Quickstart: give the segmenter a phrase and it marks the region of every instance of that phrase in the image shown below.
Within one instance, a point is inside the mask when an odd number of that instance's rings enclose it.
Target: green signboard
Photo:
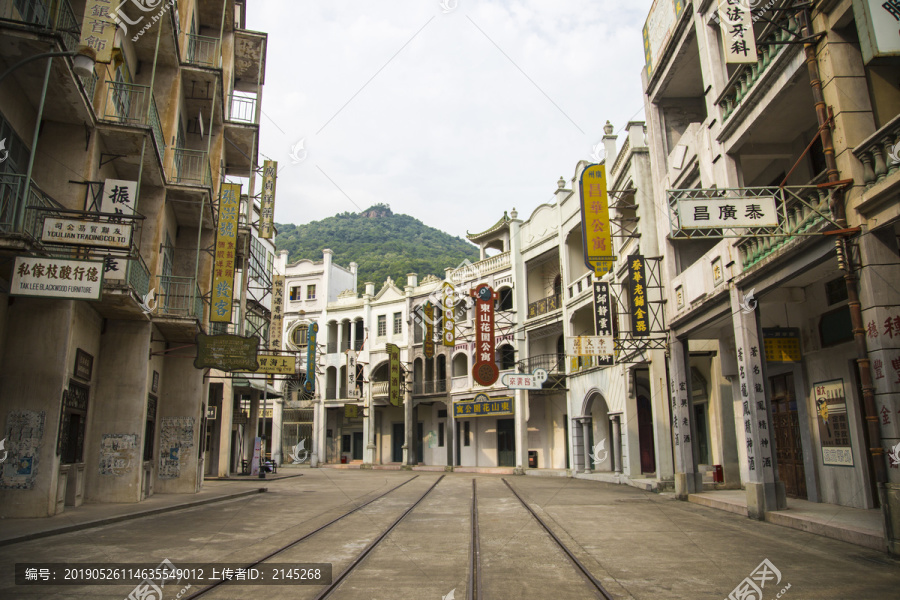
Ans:
[[[194,362],[195,369],[212,368],[224,371],[248,371],[255,372],[259,367],[257,356],[257,351],[260,340],[259,336],[242,337],[237,335],[226,334],[220,335],[208,335],[200,333],[196,336],[197,348],[197,356]]]

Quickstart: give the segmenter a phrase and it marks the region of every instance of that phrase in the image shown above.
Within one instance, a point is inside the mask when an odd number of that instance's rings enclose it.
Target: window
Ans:
[[[846,284],[844,278],[841,277],[825,283],[825,288],[827,303],[829,305],[837,304],[848,299],[848,294]]]
[[[438,437],[438,446],[443,447],[445,443],[444,439],[445,437],[445,425],[442,421],[440,424],[439,422]]]
[[[351,452],[351,436],[346,434],[342,436],[342,444],[341,453],[347,453]]]
[[[148,396],[147,415],[145,423],[145,428],[143,458],[144,461],[152,461],[154,456],[155,430],[155,424],[157,407],[158,401],[157,397],[152,394]]]
[[[291,286],[290,289],[290,301],[297,301],[301,300],[301,290],[300,286]]]
[[[308,325],[303,324],[296,327],[293,331],[291,335],[291,340],[294,345],[302,347],[307,346],[308,342]]]
[[[393,334],[402,334],[402,313],[398,312],[393,314]]]
[[[515,351],[513,347],[509,345],[503,345],[496,350],[496,362],[500,370],[507,370],[515,368]]]
[[[70,380],[68,392],[63,399],[62,421],[60,425],[57,452],[62,464],[70,464],[82,462],[83,458],[84,441],[89,392],[89,387]]]
[[[511,288],[504,288],[499,291],[499,297],[496,305],[497,310],[506,311],[513,309],[513,292]]]
[[[386,315],[379,315],[377,322],[377,337],[386,337]]]
[[[853,340],[852,322],[849,305],[843,307],[822,315],[819,322],[819,331],[822,347],[827,347]]]
[[[470,446],[470,422],[465,420],[464,425],[464,446]]]
[[[306,299],[308,300],[312,300],[316,299],[316,285],[312,284],[314,285],[307,285]]]

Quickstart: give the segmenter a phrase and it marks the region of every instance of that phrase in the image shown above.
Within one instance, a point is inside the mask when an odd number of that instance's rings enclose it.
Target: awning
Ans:
[[[264,384],[261,379],[234,378],[232,381],[232,387],[234,391],[247,391],[251,390],[266,391],[268,398],[283,398],[283,394],[275,389],[272,385]]]

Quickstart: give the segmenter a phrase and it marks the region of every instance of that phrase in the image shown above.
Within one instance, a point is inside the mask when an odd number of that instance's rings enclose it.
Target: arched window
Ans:
[[[306,347],[308,344],[308,324],[303,324],[298,326],[291,332],[291,340],[293,344],[299,347]]]
[[[453,357],[452,364],[452,377],[464,377],[468,375],[468,355],[464,352],[460,352]]]
[[[509,345],[502,345],[497,349],[496,356],[496,362],[500,370],[509,370],[515,368],[515,351],[513,347]]]
[[[513,310],[513,292],[512,288],[503,288],[498,292],[499,298],[497,302],[497,310],[503,311],[506,310]]]

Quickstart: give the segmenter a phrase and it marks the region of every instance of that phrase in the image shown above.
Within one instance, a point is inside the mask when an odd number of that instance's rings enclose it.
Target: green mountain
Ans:
[[[417,273],[420,281],[427,275],[432,274],[443,280],[446,267],[455,267],[465,259],[475,263],[479,257],[479,249],[467,241],[426,225],[411,216],[393,213],[387,205],[379,204],[359,213],[346,212],[321,220],[299,225],[287,224],[276,224],[278,233],[274,241],[277,251],[285,250],[289,251],[289,263],[300,259],[321,260],[323,248],[334,250],[334,261],[345,268],[352,262],[358,263],[358,282],[361,292],[364,282],[375,282],[377,291],[389,275],[401,288],[405,285],[407,273]]]

